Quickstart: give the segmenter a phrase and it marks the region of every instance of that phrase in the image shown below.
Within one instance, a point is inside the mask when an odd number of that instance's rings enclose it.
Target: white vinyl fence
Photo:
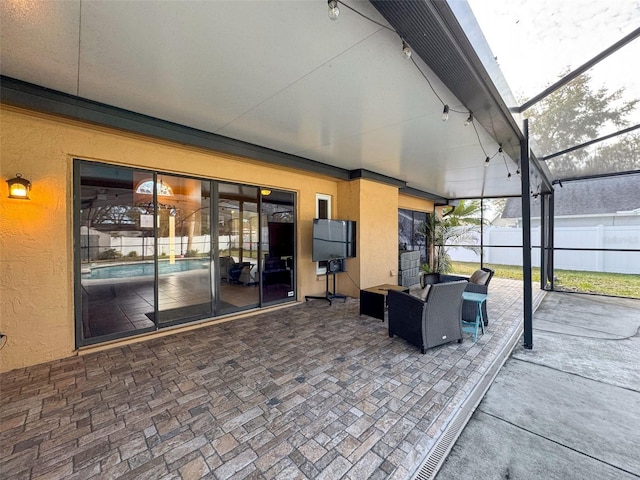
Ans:
[[[557,227],[554,232],[555,236],[554,240],[555,248],[634,249],[640,250],[640,226],[594,226],[592,227]],[[559,269],[618,273],[633,274],[640,274],[640,252],[582,251],[556,250],[554,256],[555,268]],[[484,227],[484,264],[522,265],[522,248],[512,248],[522,246],[522,229],[507,227]],[[453,261],[480,262],[480,254],[461,247],[451,247],[447,251]],[[532,229],[532,265],[540,266],[540,227]],[[460,243],[480,245],[480,233],[478,232]],[[488,247],[492,245],[509,245],[513,247]]]

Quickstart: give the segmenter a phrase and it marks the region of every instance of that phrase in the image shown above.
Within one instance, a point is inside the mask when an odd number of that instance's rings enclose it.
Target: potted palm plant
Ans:
[[[429,262],[426,275],[433,274],[435,278],[441,274],[449,273],[452,269],[452,262],[447,250],[453,246],[462,244],[463,248],[467,248],[475,251],[480,247],[468,246],[470,235],[478,231],[481,221],[480,211],[481,207],[479,201],[466,201],[462,200],[454,207],[445,207],[441,215],[434,214],[430,215],[428,220],[425,224],[425,235],[429,242]],[[427,277],[425,283],[432,283]]]

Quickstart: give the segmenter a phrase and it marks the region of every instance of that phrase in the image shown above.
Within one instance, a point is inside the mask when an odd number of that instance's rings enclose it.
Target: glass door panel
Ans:
[[[154,231],[153,224],[154,212],[152,196],[141,197],[136,194],[136,187],[149,178],[149,173],[130,169],[77,161],[76,166],[80,192],[77,197],[79,217],[76,242],[80,266],[80,285],[77,291],[79,332],[78,345],[95,343],[95,339],[106,340],[156,328],[153,321],[155,268],[154,259]]]
[[[264,189],[261,198],[262,260],[262,298],[263,304],[273,303],[285,300],[295,299],[295,201],[294,193]]]
[[[161,325],[181,322],[211,316],[213,312],[212,304],[210,216],[210,183],[196,179],[166,175],[157,175],[157,211],[158,239],[157,243],[158,255],[158,318]]]
[[[256,187],[219,183],[218,188],[218,247],[219,263],[217,283],[220,287],[218,298],[218,305],[217,314],[225,314],[259,305],[259,290],[257,286],[259,282],[258,254],[259,240],[259,219],[257,211],[257,199],[258,191]]]
[[[243,185],[222,183],[78,160],[74,164],[75,202],[75,262],[78,278],[76,285],[76,344],[80,346],[119,338],[176,324],[295,299],[295,194]]]

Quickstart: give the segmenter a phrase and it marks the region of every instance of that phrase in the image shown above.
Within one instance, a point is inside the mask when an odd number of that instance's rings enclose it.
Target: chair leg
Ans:
[[[426,350],[427,350],[425,347],[421,347],[421,352],[422,354],[426,354]]]

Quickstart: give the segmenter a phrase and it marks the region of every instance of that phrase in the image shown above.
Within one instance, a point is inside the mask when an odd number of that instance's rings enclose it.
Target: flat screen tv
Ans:
[[[312,260],[316,262],[355,257],[356,255],[356,222],[347,220],[317,219],[313,219]]]

